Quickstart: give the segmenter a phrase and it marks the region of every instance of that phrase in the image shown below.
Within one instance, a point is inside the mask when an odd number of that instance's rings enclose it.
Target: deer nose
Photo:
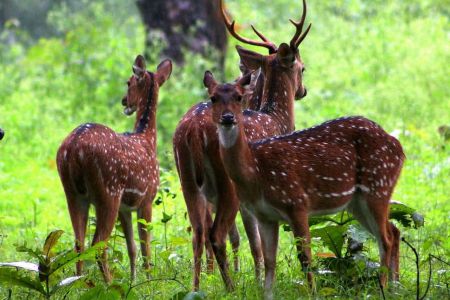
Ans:
[[[233,113],[229,112],[222,114],[220,122],[223,125],[232,125],[236,123],[235,117]]]
[[[304,87],[304,92],[302,97],[306,97],[307,93],[307,89],[308,88]]]
[[[124,96],[122,100],[122,104],[123,106],[127,106],[127,96]]]
[[[4,132],[1,128],[0,131],[0,141],[4,136]]]

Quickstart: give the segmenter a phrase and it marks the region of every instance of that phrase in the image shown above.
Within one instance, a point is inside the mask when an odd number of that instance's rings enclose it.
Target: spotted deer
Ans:
[[[233,284],[228,271],[228,264],[226,252],[226,235],[231,231],[231,241],[234,253],[239,245],[239,237],[235,225],[235,218],[240,205],[234,187],[226,172],[219,155],[219,142],[217,134],[217,128],[212,119],[211,110],[211,102],[203,102],[192,107],[183,117],[179,123],[173,138],[174,156],[193,231],[194,270],[193,281],[194,290],[198,290],[202,255],[205,244],[209,266],[212,266],[212,258],[214,253],[227,290],[233,290]],[[247,136],[251,141],[274,135],[288,133],[294,130],[294,100],[306,97],[306,90],[302,81],[304,66],[298,50],[300,44],[309,32],[310,26],[303,32],[303,26],[306,16],[306,4],[303,0],[303,13],[300,22],[290,21],[296,26],[296,31],[289,44],[283,43],[277,47],[253,27],[254,31],[263,41],[250,40],[237,34],[234,27],[235,22],[230,22],[221,2],[220,6],[224,21],[230,33],[241,42],[262,47],[269,51],[269,55],[263,55],[237,46],[237,48],[243,67],[253,70],[260,69],[263,80],[261,90],[254,95],[262,97],[256,107],[261,106],[260,111],[245,110],[243,114],[243,127]],[[257,224],[251,213],[242,208],[241,213],[255,265],[255,273],[259,278],[261,264],[263,260]],[[251,72],[241,78],[240,83],[248,82]],[[212,203],[216,213],[213,221],[209,208]],[[238,265],[235,259],[235,270]]]
[[[165,60],[160,63],[155,73],[147,71],[144,58],[140,55],[134,60],[133,74],[128,81],[128,91],[122,102],[125,114],[130,115],[136,112],[136,118],[133,133],[117,133],[104,125],[88,123],[79,126],[64,140],[57,153],[57,164],[60,177],[66,196],[70,215],[75,235],[75,248],[78,252],[83,251],[90,203],[95,206],[96,226],[92,244],[107,240],[110,236],[118,216],[124,233],[130,261],[131,277],[135,279],[136,271],[135,263],[136,257],[136,247],[133,235],[132,218],[131,211],[137,211],[137,217],[151,223],[152,205],[159,183],[159,167],[156,155],[156,112],[159,89],[170,76],[172,69],[171,60]],[[138,222],[138,229],[145,270],[150,271],[150,242],[151,236],[144,224]],[[108,266],[106,250],[98,263],[106,282],[111,282],[111,274]],[[82,261],[77,263],[77,275],[82,273]]]
[[[291,227],[297,242],[298,257],[311,285],[314,279],[309,269],[311,261],[310,238],[307,216],[332,213],[346,209],[376,238],[380,251],[381,265],[390,269],[393,280],[398,280],[399,262],[399,230],[388,221],[390,197],[400,174],[404,158],[402,147],[398,140],[386,133],[378,124],[363,117],[349,117],[332,120],[308,129],[257,141],[251,141],[245,131],[245,116],[242,112],[239,93],[243,88],[237,82],[233,93],[228,92],[227,85],[218,85],[211,73],[206,71],[204,81],[212,102],[212,119],[217,124],[220,147],[220,157],[227,173],[233,182],[242,205],[257,217],[262,242],[265,268],[265,281],[264,285],[267,299],[272,297],[272,286],[274,281],[278,238],[279,222],[287,222]],[[380,277],[382,285],[386,285],[386,273]]]

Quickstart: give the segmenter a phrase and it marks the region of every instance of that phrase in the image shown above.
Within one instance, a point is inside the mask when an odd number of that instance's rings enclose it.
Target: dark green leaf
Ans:
[[[412,227],[416,228],[424,225],[424,217],[420,214],[414,209],[400,202],[396,201],[391,201],[390,208],[390,214],[389,218],[397,221],[405,227]]]
[[[56,271],[67,264],[74,263],[80,260],[95,259],[99,251],[105,247],[106,243],[104,242],[100,242],[81,253],[78,253],[73,250],[69,252],[65,252],[55,257],[50,266],[49,275]]]
[[[320,237],[326,247],[328,247],[338,258],[342,258],[342,250],[344,242],[344,235],[347,230],[347,226],[339,226],[332,225],[321,228],[315,229],[310,232],[313,237]]]
[[[42,294],[46,294],[41,284],[36,276],[34,272],[32,274],[28,273],[24,273],[23,271],[17,270],[13,268],[0,268],[0,281],[3,286],[18,286],[37,291]]]
[[[63,230],[54,230],[56,231],[52,231],[47,237],[43,247],[43,253],[47,258],[48,259],[51,254],[51,252],[52,248],[56,245],[59,239],[64,232]]]
[[[163,217],[161,221],[162,223],[166,223],[168,222],[172,219],[172,215],[169,215],[164,212],[163,213]]]

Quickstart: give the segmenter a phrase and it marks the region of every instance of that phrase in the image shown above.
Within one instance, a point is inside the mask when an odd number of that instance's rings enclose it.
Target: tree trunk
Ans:
[[[196,53],[207,54],[207,50],[211,47],[218,50],[219,58],[219,67],[223,67],[225,54],[227,43],[226,28],[222,21],[219,9],[219,0],[137,0],[136,3],[139,10],[146,29],[146,56],[150,58],[153,55],[149,55],[156,46],[163,44],[162,54],[171,58],[178,63],[183,63],[184,59],[183,54],[183,48]]]

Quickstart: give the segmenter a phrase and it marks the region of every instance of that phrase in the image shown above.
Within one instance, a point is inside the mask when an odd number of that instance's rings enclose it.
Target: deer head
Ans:
[[[242,123],[242,99],[245,92],[245,88],[251,81],[252,72],[241,77],[237,82],[233,83],[218,84],[214,78],[213,74],[209,71],[206,71],[205,73],[203,82],[208,91],[209,96],[213,104],[212,107],[212,118],[214,122],[220,126],[224,130],[219,130],[219,137],[221,141],[225,141],[226,146],[232,146],[236,140],[237,134],[238,133],[236,125]]]
[[[241,36],[235,30],[235,21],[230,21],[225,11],[221,0],[220,2],[223,19],[230,34],[238,40],[246,44],[263,47],[269,50],[269,55],[263,55],[237,46],[237,50],[241,59],[241,63],[246,67],[253,70],[260,68],[265,77],[266,82],[264,90],[268,89],[274,77],[282,78],[284,81],[289,80],[294,91],[295,99],[300,99],[306,96],[307,92],[302,80],[305,67],[299,52],[299,47],[311,28],[311,23],[303,33],[303,28],[306,16],[307,8],[305,0],[303,0],[303,12],[300,22],[290,21],[296,27],[296,31],[289,44],[285,43],[281,43],[279,47],[277,47],[252,25],[251,26],[254,32],[260,37],[262,41],[252,40]],[[274,95],[264,95],[270,97]]]
[[[146,101],[148,96],[153,96],[151,89],[158,90],[170,76],[172,69],[172,64],[170,60],[164,60],[158,65],[156,73],[152,73],[146,70],[146,63],[144,57],[138,54],[132,67],[133,74],[127,82],[128,88],[126,95],[122,98],[122,105],[125,106],[124,110],[124,114],[131,115],[138,109],[139,105],[144,104]]]

